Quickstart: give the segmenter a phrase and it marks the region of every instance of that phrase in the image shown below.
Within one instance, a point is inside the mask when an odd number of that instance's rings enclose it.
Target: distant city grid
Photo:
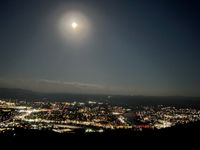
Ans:
[[[178,124],[185,124],[190,122],[194,122],[200,120],[200,110],[188,108],[182,108],[170,107],[161,105],[155,106],[137,106],[133,107],[127,106],[116,106],[109,103],[103,102],[88,101],[86,102],[59,102],[35,101],[31,102],[15,100],[6,99],[2,99],[0,102],[0,133],[15,130],[15,128],[29,129],[38,130],[45,130],[52,131],[60,133],[76,133],[76,131],[80,131],[85,133],[92,132],[103,132],[108,129],[114,130],[117,129],[129,129],[141,131],[144,129],[160,129],[174,126]]]

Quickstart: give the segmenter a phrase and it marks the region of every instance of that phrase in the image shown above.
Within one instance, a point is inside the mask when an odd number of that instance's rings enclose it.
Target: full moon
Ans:
[[[62,37],[63,37],[64,44],[69,45],[75,47],[83,46],[85,44],[90,41],[89,40],[92,32],[92,27],[89,18],[83,14],[79,12],[67,12],[60,16],[60,17],[58,21],[58,28]]]
[[[71,25],[73,29],[76,29],[78,26],[79,25],[75,22],[74,21]]]

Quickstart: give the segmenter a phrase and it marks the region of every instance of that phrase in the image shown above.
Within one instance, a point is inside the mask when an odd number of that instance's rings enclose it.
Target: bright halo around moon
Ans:
[[[60,33],[60,34],[63,38],[64,43],[68,45],[78,47],[76,46],[81,46],[89,41],[92,32],[92,28],[90,20],[82,13],[76,12],[69,12],[67,13],[62,13],[64,14],[60,16],[58,24],[59,26],[58,25]]]
[[[76,29],[78,26],[79,25],[75,22],[74,21],[71,25],[73,29]]]

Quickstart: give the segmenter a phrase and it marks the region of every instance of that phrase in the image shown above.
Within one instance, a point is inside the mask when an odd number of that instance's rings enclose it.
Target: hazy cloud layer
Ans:
[[[154,89],[142,87],[138,87],[122,86],[118,85],[114,86],[104,85],[85,83],[75,82],[69,82],[53,80],[39,79],[41,80],[27,79],[10,79],[0,78],[0,87],[11,88],[17,88],[30,90],[38,92],[57,93],[71,93],[92,94],[107,94],[128,95],[135,95],[156,96],[199,96],[199,89],[196,89],[181,91],[174,88],[168,89],[161,89],[163,88],[158,89]],[[180,93],[185,93],[185,95],[184,95]]]
[[[67,92],[68,93],[82,93],[101,94],[121,94],[125,95],[136,94],[136,89],[131,87],[127,88],[128,87],[119,87],[102,85],[85,83],[73,82],[67,82],[50,80],[42,79],[38,80],[20,79],[0,79],[0,87],[13,88],[17,88],[26,89],[34,91],[43,92],[63,93]]]

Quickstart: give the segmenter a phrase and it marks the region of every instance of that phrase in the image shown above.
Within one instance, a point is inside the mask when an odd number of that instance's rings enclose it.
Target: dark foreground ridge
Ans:
[[[125,129],[127,130],[108,130],[103,133],[88,133],[88,134],[81,132],[61,134],[50,131],[28,130],[18,128],[13,131],[8,131],[0,135],[0,140],[1,145],[5,144],[6,145],[12,144],[12,146],[18,145],[19,146],[34,146],[41,145],[46,147],[67,145],[74,146],[78,146],[79,144],[87,146],[91,145],[96,144],[100,146],[107,145],[114,145],[112,146],[122,145],[126,146],[131,145],[143,147],[143,146],[147,146],[146,143],[150,146],[154,146],[158,144],[158,143],[167,146],[177,145],[182,147],[183,146],[193,146],[198,145],[199,136],[200,132],[200,120],[199,122],[195,122],[183,125],[177,125],[173,127],[157,130],[149,130],[151,129],[140,131],[136,131]]]

